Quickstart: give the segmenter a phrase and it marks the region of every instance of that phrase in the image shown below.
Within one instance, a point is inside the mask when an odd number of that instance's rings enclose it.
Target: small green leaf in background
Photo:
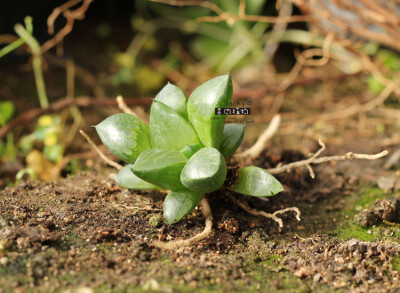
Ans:
[[[178,191],[173,191],[167,195],[164,201],[164,205],[163,209],[165,218],[169,224],[173,224],[179,221],[186,216],[196,207],[205,194],[189,190],[180,190]]]
[[[196,144],[191,144],[184,147],[180,150],[178,150],[182,153],[189,159],[199,150],[204,147],[200,142]]]
[[[385,88],[385,87],[376,77],[372,76],[370,76],[367,81],[368,85],[368,88],[372,93],[377,94],[381,93]]]
[[[166,84],[168,85],[165,85],[155,98],[155,100],[160,102],[164,104],[176,112],[180,115],[187,120],[188,119],[187,110],[187,98],[183,91],[178,87],[170,83]]]
[[[99,124],[95,126],[100,138],[105,146],[117,157],[129,163],[134,163],[139,155],[145,150],[151,148],[149,128],[142,120],[133,115],[124,113],[122,114],[116,114],[107,118]]]
[[[174,190],[185,189],[180,180],[180,174],[187,161],[186,157],[180,152],[161,149],[150,149],[143,152],[139,157],[131,169],[135,175],[144,180],[165,189]]]
[[[4,102],[0,102],[0,125],[5,125],[13,115],[15,109],[13,105],[10,101],[6,101]]]
[[[190,123],[170,108],[162,103],[154,100],[151,107],[150,124],[150,128],[151,144],[153,148],[156,148],[172,150],[177,150],[177,151],[190,144],[198,144],[200,141],[195,131]]]
[[[191,190],[205,193],[214,191],[220,188],[226,179],[227,169],[226,163],[223,156],[217,149],[208,147],[196,152],[188,161],[182,171],[181,176],[181,181],[185,187]]]
[[[160,189],[159,187],[145,181],[136,176],[130,169],[134,166],[130,164],[129,164],[125,166],[119,171],[119,172],[116,177],[115,180],[121,187],[130,189],[141,190],[156,190]]]
[[[52,145],[46,145],[43,149],[43,153],[47,159],[48,159],[53,162],[59,162],[62,158],[64,151],[63,147],[59,144],[56,144]]]
[[[262,197],[268,196],[272,196],[284,190],[281,183],[274,177],[266,171],[261,168],[253,166],[248,167],[240,168],[238,171],[238,179],[237,183],[233,186],[233,190],[240,193],[247,195]]]
[[[220,151],[225,158],[226,158],[233,154],[237,149],[240,145],[243,139],[244,133],[244,125],[242,124],[227,124],[224,126],[223,135],[223,139],[220,147]]]
[[[232,100],[232,92],[233,90],[231,76],[227,74],[212,79],[204,83],[195,89],[189,98],[188,107],[188,112],[189,120],[192,124],[200,139],[204,146],[209,147],[219,148],[222,141],[222,133],[227,115],[215,115],[215,107],[229,107]]]

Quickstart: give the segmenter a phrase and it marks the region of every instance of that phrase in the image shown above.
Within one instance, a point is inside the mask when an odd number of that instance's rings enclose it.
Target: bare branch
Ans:
[[[310,172],[310,176],[314,179],[315,175],[311,167],[311,164],[319,164],[328,162],[333,161],[338,161],[358,159],[375,160],[383,157],[387,155],[389,151],[385,150],[377,154],[371,154],[373,155],[365,154],[360,154],[349,152],[344,155],[340,156],[319,157],[325,149],[325,144],[320,140],[319,142],[321,147],[313,156],[308,159],[291,163],[286,165],[280,166],[273,168],[267,169],[265,170],[271,174],[278,174],[286,171],[287,172],[295,168],[306,166]]]
[[[156,247],[167,250],[171,250],[179,248],[193,245],[205,238],[211,233],[212,229],[212,224],[213,218],[211,209],[207,199],[204,197],[201,202],[205,219],[205,229],[200,233],[196,235],[191,238],[183,240],[178,240],[169,242],[155,241],[154,240],[152,244]]]
[[[111,160],[103,153],[91,139],[83,130],[79,130],[80,134],[85,138],[92,147],[99,155],[104,162],[113,167],[117,169],[118,170],[120,170],[124,167],[118,163]]]

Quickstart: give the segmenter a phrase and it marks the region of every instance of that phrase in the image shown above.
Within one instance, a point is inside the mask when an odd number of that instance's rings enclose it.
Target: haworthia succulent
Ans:
[[[200,141],[195,131],[190,123],[170,108],[158,101],[154,101],[151,107],[150,124],[150,130],[151,144],[153,148],[167,149],[172,150],[179,150],[190,144],[198,144]]]
[[[187,98],[183,91],[178,87],[170,83],[166,84],[168,85],[165,85],[155,98],[155,100],[161,102],[176,112],[183,117],[183,118],[188,119],[187,110]]]
[[[134,166],[130,164],[129,164],[125,166],[119,171],[119,172],[116,177],[115,180],[120,186],[125,188],[139,190],[156,190],[160,189],[159,187],[152,184],[143,180],[135,175],[130,169]]]
[[[247,167],[241,168],[238,171],[238,178],[237,183],[233,186],[233,190],[240,193],[247,195],[262,197],[268,196],[272,196],[284,190],[281,183],[273,176],[263,169],[258,167],[252,166]]]
[[[131,169],[135,175],[144,180],[165,189],[174,190],[185,189],[180,180],[180,174],[188,159],[180,152],[161,149],[151,149],[143,152],[139,157]]]
[[[226,124],[224,127],[223,133],[223,137],[221,145],[219,150],[225,158],[226,158],[233,154],[237,149],[240,145],[243,139],[244,133],[244,125],[242,124]]]
[[[220,107],[229,107],[232,99],[232,83],[230,75],[226,74],[212,79],[204,83],[195,89],[189,98],[188,107],[188,112],[189,120],[192,124],[200,139],[204,146],[209,147],[219,148],[222,141],[222,134],[226,117],[226,115],[215,115],[215,108]]]
[[[151,148],[149,128],[144,122],[135,116],[130,114],[116,114],[107,118],[97,125],[96,124],[95,128],[100,138],[106,147],[117,157],[129,163],[134,163],[139,155],[145,150]]]
[[[196,207],[205,194],[189,190],[180,190],[178,191],[173,191],[167,195],[164,201],[164,205],[163,209],[165,218],[169,224],[173,224],[179,221],[186,216]]]
[[[226,179],[227,167],[224,159],[221,153],[216,148],[207,147],[196,152],[188,161],[184,167],[181,174],[181,181],[185,187],[191,190],[205,193],[214,191],[220,188]]]

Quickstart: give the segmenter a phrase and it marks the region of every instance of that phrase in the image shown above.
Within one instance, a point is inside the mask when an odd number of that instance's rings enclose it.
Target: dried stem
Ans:
[[[210,9],[212,11],[218,15],[216,16],[206,16],[197,18],[197,22],[219,22],[226,21],[228,25],[233,25],[237,21],[263,22],[270,23],[281,23],[304,22],[308,21],[311,19],[309,16],[299,15],[289,16],[275,17],[271,16],[249,15],[245,14],[245,9],[243,1],[239,8],[238,14],[235,14],[228,12],[223,11],[220,7],[213,3],[208,1],[203,1],[189,0],[185,1],[169,0],[152,0],[150,1],[176,6],[198,6]]]
[[[113,161],[106,156],[97,146],[86,133],[82,130],[79,130],[80,134],[86,139],[91,146],[99,155],[104,162],[113,167],[117,169],[118,170],[120,170],[124,167],[118,163]]]
[[[116,99],[119,109],[125,113],[130,114],[136,116],[138,116],[133,110],[128,107],[124,101],[123,97],[120,95],[121,96],[117,96]]]
[[[309,169],[311,178],[314,178],[315,176],[314,172],[312,171],[311,164],[319,164],[328,162],[333,161],[338,161],[358,159],[375,160],[383,157],[387,155],[389,151],[385,150],[377,154],[371,154],[373,155],[365,154],[360,154],[349,152],[344,155],[340,156],[319,157],[325,149],[325,145],[320,139],[319,143],[321,147],[313,156],[308,159],[291,163],[286,165],[268,169],[266,171],[272,174],[278,174],[284,172],[288,172],[294,168],[305,166]]]
[[[276,114],[272,119],[268,127],[260,136],[254,145],[245,151],[241,153],[235,155],[235,158],[255,158],[260,155],[269,139],[272,138],[278,129],[280,124],[281,118],[280,114]]]
[[[244,210],[249,213],[256,216],[261,216],[272,219],[273,220],[278,223],[280,228],[283,228],[283,223],[282,219],[281,219],[276,216],[290,211],[295,212],[295,216],[298,221],[300,221],[301,212],[300,211],[297,207],[291,207],[279,210],[271,214],[272,213],[266,213],[266,212],[250,208],[247,203],[245,203],[236,199],[233,195],[229,194],[228,195],[232,201]]]
[[[119,109],[125,113],[133,115],[140,118],[141,119],[148,124],[149,124],[148,117],[141,107],[136,107],[136,111],[133,110],[127,106],[122,96],[118,96],[116,99]]]
[[[196,235],[191,238],[183,240],[179,240],[168,242],[154,241],[152,244],[156,247],[167,250],[173,250],[179,248],[193,245],[205,238],[211,233],[212,229],[212,224],[213,218],[211,209],[207,199],[204,197],[201,202],[203,210],[203,214],[205,218],[205,229],[200,233]]]

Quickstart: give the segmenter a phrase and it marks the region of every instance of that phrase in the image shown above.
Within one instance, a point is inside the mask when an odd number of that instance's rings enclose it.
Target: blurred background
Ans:
[[[9,1],[1,0],[0,6],[0,188],[12,185],[25,177],[49,181],[83,170],[103,171],[104,165],[79,133],[82,128],[100,146],[100,141],[92,127],[111,114],[121,112],[114,97],[122,95],[126,104],[135,110],[143,119],[147,119],[152,97],[169,81],[183,89],[188,95],[201,83],[217,75],[231,72],[234,83],[234,100],[249,103],[252,115],[230,117],[227,121],[246,124],[246,135],[243,147],[251,145],[276,113],[281,113],[282,121],[272,143],[283,148],[294,148],[306,154],[316,149],[318,138],[322,138],[334,148],[345,144],[348,150],[375,152],[387,147],[395,150],[399,142],[399,80],[400,76],[399,43],[400,30],[399,5],[397,1],[342,0],[286,0],[276,1],[254,0],[181,0],[120,0],[116,1],[94,0],[71,0]],[[392,159],[388,168],[396,167],[397,161]]]

